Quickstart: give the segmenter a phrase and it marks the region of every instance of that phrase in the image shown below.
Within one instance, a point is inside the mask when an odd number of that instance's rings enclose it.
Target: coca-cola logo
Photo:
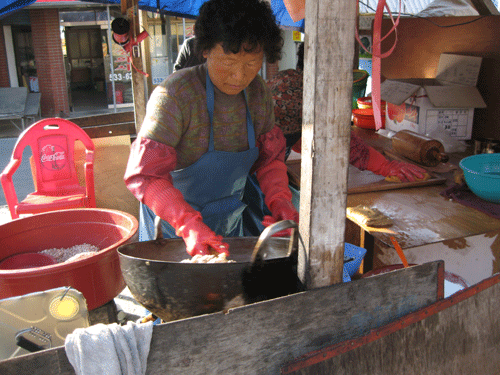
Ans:
[[[49,145],[44,146],[41,150],[40,157],[41,164],[46,168],[52,170],[59,170],[63,169],[66,164],[66,155],[65,151],[61,146],[55,145]]]

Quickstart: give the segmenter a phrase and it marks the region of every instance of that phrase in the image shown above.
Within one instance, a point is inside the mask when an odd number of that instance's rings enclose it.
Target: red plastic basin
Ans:
[[[353,120],[354,125],[361,128],[368,129],[376,129],[374,114],[372,108],[368,108],[366,109],[356,109],[352,110]],[[385,129],[385,111],[382,111],[381,117],[382,123],[382,128]]]
[[[64,286],[72,286],[84,295],[89,310],[99,307],[116,297],[125,286],[120,267],[118,254],[116,249],[123,244],[137,241],[138,222],[134,216],[117,210],[101,209],[72,209],[43,213],[14,220],[0,226],[0,262],[13,255],[37,252],[53,248],[66,248],[85,243],[96,246],[101,250],[95,254],[75,261],[25,269],[0,270],[0,299],[7,298]]]
[[[51,256],[47,254],[39,253],[23,253],[21,254],[17,254],[6,258],[0,262],[0,269],[5,270],[15,270],[45,266],[55,264],[56,260]]]

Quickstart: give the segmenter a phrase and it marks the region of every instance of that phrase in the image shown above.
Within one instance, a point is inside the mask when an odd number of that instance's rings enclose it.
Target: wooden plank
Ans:
[[[370,278],[330,286],[241,307],[222,313],[211,314],[154,326],[146,374],[196,374],[217,373],[224,374],[277,373],[282,364],[308,352],[363,335],[396,319],[436,302],[443,289],[439,281],[444,271],[442,262],[433,262]],[[68,374],[64,348],[60,347],[0,362],[0,374],[24,374],[26,369],[30,369],[30,375]]]
[[[87,127],[91,127],[103,125],[109,125],[125,123],[134,122],[134,111],[129,111],[127,112],[121,112],[90,116],[80,117],[71,118],[70,120],[79,126],[83,128]]]
[[[121,112],[90,116],[71,118],[70,120],[79,126],[92,138],[98,138],[123,135],[136,136],[135,121],[134,111],[129,111],[127,112]]]
[[[127,123],[122,123],[110,125],[106,125],[87,127],[82,128],[92,139],[123,135],[135,135],[135,122],[129,122]]]
[[[149,18],[147,12],[141,11],[141,25],[144,30],[149,30]],[[153,85],[152,76],[150,73],[146,80],[147,98],[149,98],[155,86]],[[144,56],[151,56],[150,46],[149,39],[146,39],[144,43],[141,44],[143,51]],[[144,67],[146,72],[152,72],[151,58],[146,58],[144,62]],[[163,24],[165,21],[165,16],[160,14],[160,19]]]
[[[402,189],[416,187],[439,185],[446,183],[446,178],[433,177],[428,180],[424,181],[404,182],[400,182],[396,183],[392,182],[388,182],[384,180],[364,186],[359,186],[348,189],[348,194],[355,194],[371,192]]]
[[[28,374],[33,375],[74,375],[76,374],[65,353],[64,347],[58,347],[56,348],[50,349],[2,361],[0,361],[0,373],[3,375],[24,375]]]
[[[340,375],[363,374],[379,375],[392,374],[498,374],[500,366],[500,315],[500,275],[496,275],[441,301],[378,329],[363,337],[337,344],[309,354],[284,366],[281,373],[298,375],[335,373]]]
[[[306,249],[299,261],[299,277],[309,289],[342,282],[346,198],[352,94],[352,65],[354,53],[353,33],[356,25],[356,2],[342,1],[320,0],[306,2],[306,27],[304,77],[304,91],[302,137],[302,173],[300,212],[300,232],[303,237]]]
[[[499,12],[492,0],[471,0],[471,2],[474,7],[478,12],[481,15],[499,15]]]
[[[132,193],[129,191],[123,181],[131,144],[130,138],[127,134],[119,136],[93,138],[95,148],[94,157],[94,175],[95,185],[96,207],[114,209],[129,213],[139,219],[139,203]],[[77,143],[75,146],[75,158],[82,161],[79,165],[77,171],[80,183],[83,183],[83,161],[85,156],[83,147]]]
[[[347,194],[352,194],[372,192],[379,191],[394,190],[406,188],[446,184],[446,178],[437,177],[433,175],[430,179],[425,181],[403,182],[398,183],[390,182],[384,180],[354,187],[348,187]],[[295,185],[300,189],[300,171],[301,169],[300,160],[286,161],[288,171],[289,179],[291,183]]]
[[[451,247],[456,247],[457,239],[489,232],[496,231],[500,228],[500,220],[493,218],[482,212],[453,201],[444,198],[439,194],[444,188],[439,185],[433,186],[374,192],[362,194],[353,194],[348,196],[348,207],[363,205],[376,208],[393,220],[393,226],[383,231],[368,231],[377,239],[391,248],[390,236],[394,236],[403,249],[445,241]]]
[[[132,82],[134,106],[136,133],[139,133],[140,127],[145,117],[146,107],[147,103],[146,96],[147,91],[146,86],[146,77],[142,72],[144,68],[144,62],[143,64],[144,55],[142,46],[138,44],[131,54],[132,60],[131,65],[132,63]],[[141,33],[140,18],[138,6],[138,0],[129,0],[129,3],[132,2],[134,11],[132,13],[131,11],[132,31],[135,38]],[[149,43],[149,39],[147,39],[142,43]]]

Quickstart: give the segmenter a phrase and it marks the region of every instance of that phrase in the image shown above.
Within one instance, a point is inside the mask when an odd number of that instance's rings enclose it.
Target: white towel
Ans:
[[[65,348],[67,356],[77,375],[144,375],[146,371],[147,359],[149,352],[153,326],[153,322],[139,323],[129,321],[124,327],[115,323],[106,325],[98,324],[85,328],[77,328],[65,338]]]

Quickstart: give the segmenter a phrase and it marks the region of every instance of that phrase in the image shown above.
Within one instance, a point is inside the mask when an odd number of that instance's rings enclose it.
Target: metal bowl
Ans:
[[[281,221],[267,228],[260,237],[243,237],[225,238],[224,242],[229,243],[230,259],[235,263],[180,263],[184,260],[190,258],[186,251],[185,242],[181,239],[169,239],[157,238],[161,230],[157,230],[156,240],[126,244],[118,248],[121,269],[126,283],[135,299],[150,311],[165,321],[171,321],[224,310],[234,307],[278,297],[301,291],[303,287],[297,275],[297,238],[272,237],[273,234],[287,228],[297,228],[297,224],[290,221]]]
[[[467,184],[471,191],[479,197],[487,201],[495,203],[500,203],[500,154],[479,154],[463,158],[459,164],[464,173],[464,177]]]

